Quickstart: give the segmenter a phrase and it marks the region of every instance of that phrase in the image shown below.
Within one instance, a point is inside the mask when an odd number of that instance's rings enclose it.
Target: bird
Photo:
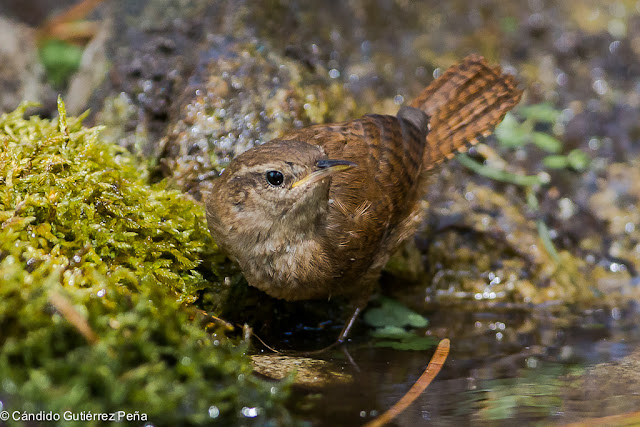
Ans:
[[[423,90],[410,104],[400,108],[396,115],[371,114],[341,123],[319,124],[296,130],[244,152],[231,161],[214,183],[205,200],[207,223],[216,244],[238,263],[248,283],[273,297],[291,301],[321,299],[343,296],[350,302],[352,313],[338,337],[337,344],[347,340],[352,326],[370,299],[382,270],[390,257],[416,230],[423,216],[418,203],[428,190],[427,178],[443,161],[454,157],[490,134],[506,113],[519,103],[523,92],[513,75],[504,73],[499,66],[490,66],[482,56],[473,53],[448,69]]]

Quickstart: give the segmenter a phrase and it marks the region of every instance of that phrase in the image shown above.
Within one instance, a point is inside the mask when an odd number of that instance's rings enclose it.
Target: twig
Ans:
[[[448,355],[450,347],[450,339],[443,339],[439,344],[429,364],[421,376],[406,394],[393,406],[379,417],[367,423],[364,427],[378,427],[382,426],[390,421],[409,407],[417,398],[429,385],[441,369]]]
[[[238,328],[245,330],[245,326],[237,324],[233,324],[221,318],[207,312],[203,310],[196,310],[204,317],[212,320],[216,323],[224,327],[228,331],[232,331]],[[252,328],[249,328],[249,332],[251,336],[255,337],[261,344],[269,350],[275,353],[280,353],[279,351],[273,348],[268,345],[254,332]]]
[[[221,326],[227,331],[233,331],[237,327],[230,323],[225,320],[207,312],[203,310],[196,309],[196,313],[199,313],[203,318],[203,322],[212,320],[214,324]]]
[[[37,39],[41,41],[53,35],[58,35],[59,28],[63,28],[62,32],[64,33],[65,26],[74,21],[76,21],[84,18],[104,0],[84,0],[61,13],[46,21],[38,30],[37,35]],[[68,38],[70,34],[60,34]]]
[[[252,334],[261,344],[274,353],[279,353],[281,352],[273,348],[268,345],[252,330]]]
[[[69,300],[60,294],[54,291],[51,291],[48,296],[48,300],[65,319],[73,326],[77,329],[80,334],[84,336],[86,340],[92,344],[98,343],[98,338],[91,328],[87,321],[73,306]]]

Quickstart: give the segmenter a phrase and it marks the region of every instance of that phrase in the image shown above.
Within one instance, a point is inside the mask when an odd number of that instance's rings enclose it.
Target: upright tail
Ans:
[[[465,152],[469,146],[476,144],[480,137],[488,136],[509,110],[519,103],[523,92],[517,88],[517,83],[513,75],[503,74],[500,66],[490,67],[484,58],[475,54],[467,57],[461,62],[451,67],[440,77],[435,80],[409,105],[422,110],[430,117],[430,130],[428,134],[423,161],[424,169],[429,170],[444,160],[452,158],[457,152]]]

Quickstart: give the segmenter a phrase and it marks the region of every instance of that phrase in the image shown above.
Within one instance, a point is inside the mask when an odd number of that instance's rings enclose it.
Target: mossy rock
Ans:
[[[259,422],[291,422],[281,405],[287,394],[287,384],[268,383],[253,376],[246,348],[225,337],[222,331],[208,331],[194,319],[194,310],[188,305],[202,288],[216,287],[218,252],[206,229],[202,208],[177,192],[147,185],[132,156],[120,147],[100,141],[100,128],[83,128],[80,118],[65,118],[64,106],[60,100],[58,121],[22,117],[28,105],[0,117],[0,404],[7,411],[100,412],[137,411],[154,424],[239,424],[253,420]]]

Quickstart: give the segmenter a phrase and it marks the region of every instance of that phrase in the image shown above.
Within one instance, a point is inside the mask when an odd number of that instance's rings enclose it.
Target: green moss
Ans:
[[[259,423],[288,416],[280,405],[286,394],[284,386],[255,379],[243,345],[237,346],[220,332],[209,333],[194,319],[194,313],[182,303],[192,301],[200,288],[215,285],[205,279],[215,277],[214,262],[219,255],[205,228],[202,209],[180,194],[146,185],[131,156],[118,147],[101,141],[98,128],[84,129],[79,118],[66,119],[63,104],[59,102],[60,117],[57,123],[34,117],[23,119],[26,105],[11,113],[0,116],[0,369],[2,405],[9,411],[98,412],[127,411],[145,413],[154,424],[197,424],[218,421],[222,424],[235,424],[256,412],[245,408],[257,408]]]

